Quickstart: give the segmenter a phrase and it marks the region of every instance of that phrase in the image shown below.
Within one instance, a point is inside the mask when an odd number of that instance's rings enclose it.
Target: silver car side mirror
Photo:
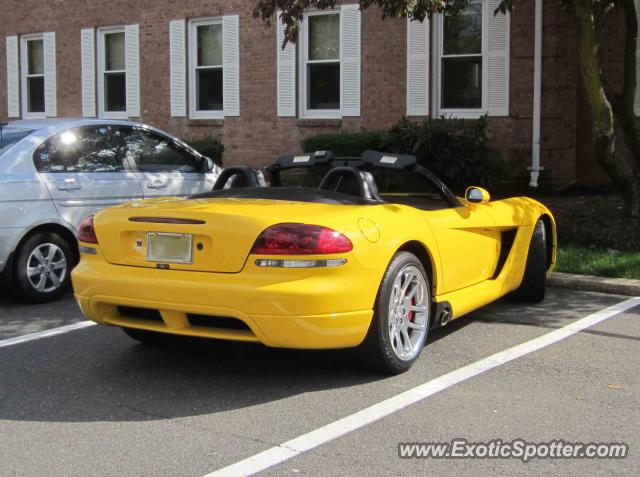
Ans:
[[[210,158],[205,156],[204,158],[203,156],[203,172],[207,173],[213,171],[215,167],[215,165],[214,161]]]

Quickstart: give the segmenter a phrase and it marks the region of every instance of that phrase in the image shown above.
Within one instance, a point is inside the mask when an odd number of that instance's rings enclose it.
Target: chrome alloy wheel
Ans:
[[[430,297],[425,278],[420,270],[415,265],[406,265],[396,276],[393,285],[389,302],[389,337],[394,353],[400,360],[409,361],[416,357],[423,347],[429,321],[430,305]]]
[[[56,245],[52,243],[44,243],[38,245],[30,254],[27,261],[27,277],[30,284],[37,291],[43,293],[49,293],[59,288],[64,282],[67,272],[67,262],[63,251]]]

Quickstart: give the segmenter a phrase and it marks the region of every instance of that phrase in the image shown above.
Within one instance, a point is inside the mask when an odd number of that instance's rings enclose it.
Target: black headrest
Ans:
[[[416,157],[412,155],[388,153],[368,150],[362,154],[362,159],[366,164],[370,164],[376,167],[382,167],[398,169],[404,169],[415,165],[417,161]]]
[[[257,187],[260,185],[256,171],[247,166],[233,166],[224,169],[217,179],[212,190],[223,190],[230,178],[231,180],[230,188],[249,187]]]
[[[371,174],[352,167],[337,167],[330,170],[324,177],[319,185],[319,189],[328,190],[353,195],[370,200],[380,200],[375,183]]]

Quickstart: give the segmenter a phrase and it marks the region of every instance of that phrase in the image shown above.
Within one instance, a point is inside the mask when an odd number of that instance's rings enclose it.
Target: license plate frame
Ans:
[[[168,263],[193,264],[193,235],[189,234],[158,232],[149,232],[147,235],[147,240],[146,255],[147,261],[157,263]],[[166,243],[163,245],[159,244],[163,238],[167,243],[169,239],[185,242],[182,244],[174,242],[173,245]],[[178,247],[177,253],[166,253],[167,246]],[[157,251],[157,246],[164,247],[164,251]],[[180,248],[182,246],[185,248]]]

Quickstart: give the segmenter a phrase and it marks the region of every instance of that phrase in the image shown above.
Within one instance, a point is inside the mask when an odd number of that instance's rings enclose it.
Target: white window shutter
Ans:
[[[20,117],[19,75],[18,42],[18,36],[11,36],[6,38],[7,75],[7,97],[8,117],[13,118]]]
[[[509,73],[510,27],[510,15],[499,13],[494,16],[494,11],[500,5],[500,0],[487,0],[488,32],[487,45],[486,66],[487,111],[490,116],[509,116]]]
[[[282,46],[284,39],[284,26],[280,20],[280,13],[277,14],[277,59],[277,115],[281,117],[296,117],[296,45],[289,42],[283,50]]]
[[[229,15],[223,17],[223,108],[225,116],[239,116],[240,103],[239,72],[239,15]]]
[[[634,111],[636,116],[640,116],[640,34],[636,34],[636,85],[634,99]],[[635,8],[638,25],[638,31],[640,31],[640,0],[635,0]]]
[[[425,116],[429,115],[429,96],[428,89],[429,67],[429,45],[430,33],[429,22],[426,17],[424,22],[414,21],[408,20],[407,25],[407,116]]]
[[[170,87],[171,109],[171,116],[178,117],[183,117],[187,115],[186,100],[186,55],[185,32],[185,19],[175,20],[170,22]]]
[[[135,24],[133,25],[126,25],[125,30],[126,74],[126,88],[127,116],[132,117],[140,117],[140,80],[139,57],[139,25]]]
[[[43,34],[44,67],[45,81],[45,113],[47,117],[53,117],[57,116],[57,101],[56,70],[56,51],[55,32],[48,32]]]
[[[360,116],[361,65],[361,15],[359,9],[359,4],[343,5],[341,9],[341,61],[342,79],[341,98],[342,116]]]
[[[96,117],[96,104],[95,81],[96,70],[95,59],[95,32],[93,28],[81,29],[81,81],[82,103],[82,113],[83,117]]]

